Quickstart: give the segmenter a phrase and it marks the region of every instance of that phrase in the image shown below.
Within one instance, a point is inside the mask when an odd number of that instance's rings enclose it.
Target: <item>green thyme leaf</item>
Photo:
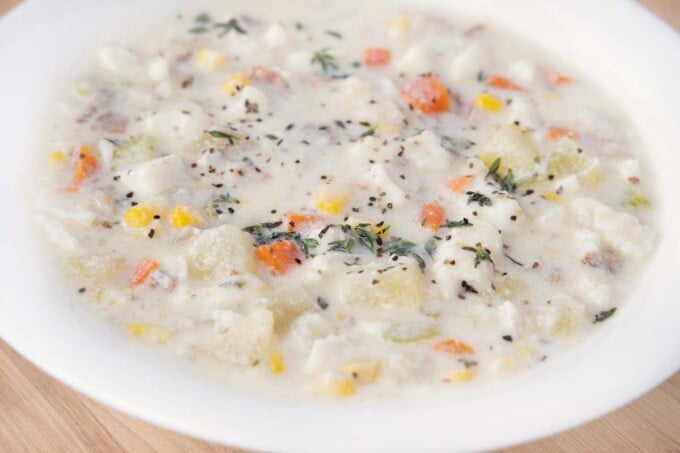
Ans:
[[[489,249],[485,248],[480,244],[478,244],[474,247],[466,246],[461,249],[471,252],[475,254],[474,267],[477,268],[479,264],[483,261],[489,261],[492,265],[494,263],[491,257],[491,253]]]
[[[329,243],[329,251],[336,251],[346,253],[350,253],[354,245],[354,239],[350,238],[347,238],[343,240],[334,241]]]
[[[469,191],[465,193],[468,195],[468,199],[467,204],[477,203],[481,206],[491,206],[492,202],[490,198],[482,193]]]
[[[453,228],[470,227],[474,225],[466,218],[461,219],[463,220],[457,221],[450,221],[448,220],[444,223],[439,226],[442,228]]]
[[[605,311],[602,311],[596,314],[594,319],[593,324],[605,321],[606,320],[615,314],[617,307],[614,307],[610,309]]]
[[[337,70],[338,68],[336,61],[334,56],[328,53],[328,49],[323,49],[314,52],[311,61],[312,64],[319,64],[321,67],[323,73],[326,74],[333,70]]]
[[[245,35],[247,32],[238,22],[234,17],[228,21],[221,23],[215,23],[214,26],[217,29],[221,29],[221,31],[217,36],[221,37],[227,34],[232,31],[235,31],[236,33]]]

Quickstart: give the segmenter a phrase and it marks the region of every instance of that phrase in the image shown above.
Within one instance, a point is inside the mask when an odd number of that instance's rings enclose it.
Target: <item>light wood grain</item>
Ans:
[[[117,452],[121,451],[140,452],[206,452],[237,453],[237,450],[212,444],[161,429],[102,406],[75,392],[51,378],[14,352],[9,346],[0,340],[0,451],[15,452]],[[582,452],[622,452],[633,451],[656,452],[680,452],[680,372],[658,388],[622,409],[576,429],[543,440],[501,451],[505,453]],[[644,0],[643,2],[676,28],[680,28],[680,0]],[[0,0],[0,15],[17,4],[21,0]]]

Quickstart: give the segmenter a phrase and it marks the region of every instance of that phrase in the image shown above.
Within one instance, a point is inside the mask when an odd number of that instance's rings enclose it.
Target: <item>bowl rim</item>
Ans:
[[[352,449],[363,451],[382,449],[393,451],[440,451],[443,445],[459,450],[497,448],[531,440],[581,424],[616,408],[647,392],[680,368],[680,335],[671,322],[680,316],[680,311],[661,298],[677,299],[678,247],[678,216],[669,210],[673,199],[666,195],[679,185],[659,167],[664,186],[659,189],[666,209],[661,213],[662,247],[654,258],[653,270],[667,280],[649,292],[648,307],[666,308],[663,315],[642,310],[639,302],[597,338],[599,343],[588,358],[566,357],[561,363],[546,365],[546,377],[520,376],[475,393],[480,405],[464,398],[466,415],[473,422],[466,422],[445,395],[437,395],[438,404],[427,398],[417,402],[286,402],[227,391],[215,398],[215,384],[198,382],[193,377],[177,374],[142,350],[135,358],[128,355],[135,345],[122,345],[120,351],[106,349],[106,343],[93,339],[91,345],[82,344],[82,352],[71,349],[79,342],[59,327],[49,327],[49,313],[29,321],[7,302],[24,293],[41,290],[29,285],[39,281],[12,264],[26,259],[15,250],[17,243],[30,249],[21,230],[26,223],[0,227],[2,249],[18,261],[0,258],[0,336],[15,350],[56,379],[101,403],[157,425],[203,439],[256,450],[315,451],[322,446],[329,451]],[[552,5],[593,25],[593,19],[601,20],[611,38],[648,66],[641,79],[654,82],[653,95],[667,94],[662,104],[661,97],[650,98],[650,103],[659,106],[660,138],[677,148],[680,143],[671,131],[680,111],[680,100],[671,69],[680,67],[679,37],[670,27],[635,2],[600,2],[556,0]],[[0,20],[0,62],[8,63],[2,58],[24,41],[26,24],[81,6],[89,14],[101,9],[82,0],[68,1],[69,8],[56,6],[45,0],[27,0]],[[633,327],[640,327],[642,347],[655,348],[654,353],[636,360],[636,369],[630,369],[630,356],[617,345],[634,346],[626,331]],[[139,367],[134,379],[114,371],[114,365]],[[8,181],[0,182],[0,195],[7,196],[15,191]],[[0,109],[0,118],[10,118],[12,103]],[[532,385],[531,392],[521,386],[511,391],[525,377]],[[112,353],[106,360],[96,356],[98,347]],[[0,91],[12,99],[7,83],[0,83]],[[501,413],[490,412],[496,396]],[[218,405],[240,409],[220,413]],[[103,328],[99,325],[83,328],[84,333]],[[32,332],[29,326],[45,329],[48,333]],[[577,374],[566,367],[585,366]],[[43,341],[50,333],[55,340],[48,345]],[[647,277],[641,285],[651,286],[654,280]],[[21,293],[17,288],[18,282],[28,284]],[[617,387],[610,386],[613,375],[617,375]],[[0,81],[11,80],[9,75],[0,75]],[[129,5],[135,0],[123,0],[119,5]],[[305,436],[295,429],[305,425]],[[452,429],[449,422],[458,422],[458,429]],[[520,0],[525,5],[537,0]],[[430,0],[430,4],[443,4],[438,0]],[[579,386],[576,395],[570,385]],[[511,420],[506,414],[514,407]],[[411,424],[414,419],[429,421]],[[677,163],[674,156],[663,157]],[[181,392],[193,397],[189,402]],[[661,114],[670,114],[670,118],[662,119]],[[409,427],[395,430],[394,425]],[[6,131],[14,138],[15,131]],[[161,370],[169,376],[159,376]],[[587,408],[578,406],[590,402]]]

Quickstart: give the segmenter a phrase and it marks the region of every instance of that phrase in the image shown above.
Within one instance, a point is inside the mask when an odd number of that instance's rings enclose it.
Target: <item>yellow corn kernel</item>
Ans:
[[[548,92],[544,94],[544,100],[550,102],[557,101],[561,99],[561,95],[557,93],[553,92]]]
[[[282,358],[280,353],[278,352],[273,352],[270,356],[270,371],[275,374],[280,373],[284,371],[284,366]]]
[[[181,229],[190,226],[200,225],[203,224],[203,220],[199,213],[194,209],[185,205],[178,205],[171,210],[170,217],[172,226],[176,229]]]
[[[447,376],[446,380],[450,382],[464,382],[472,380],[476,377],[476,370],[471,367],[469,368],[465,368],[456,370],[451,373]]]
[[[562,196],[558,194],[550,192],[546,192],[548,193],[542,193],[541,196],[546,199],[554,203],[560,204],[564,201],[563,200]]]
[[[357,382],[364,384],[374,383],[378,376],[380,369],[380,365],[378,361],[371,361],[369,362],[348,363],[343,368],[343,373]]]
[[[153,212],[149,207],[141,205],[137,205],[130,208],[125,212],[123,220],[125,224],[131,227],[136,228],[143,228],[149,225],[153,220]]]
[[[490,94],[486,93],[482,93],[477,96],[475,100],[475,104],[482,109],[486,111],[495,112],[501,110],[503,106],[503,102],[496,97]]]
[[[151,324],[138,323],[136,324],[128,324],[126,327],[128,332],[133,336],[139,338],[146,338],[161,345],[166,343],[170,335],[167,330],[161,327]]]
[[[377,135],[398,135],[400,131],[399,130],[395,125],[387,123],[383,123],[379,124],[375,127],[374,132]]]
[[[324,390],[326,395],[333,397],[343,397],[350,396],[356,393],[356,388],[353,382],[349,380],[345,379],[335,379],[328,382],[325,386]]]
[[[536,356],[537,352],[534,348],[527,346],[518,346],[515,348],[515,352],[519,355],[525,357],[531,357]]]
[[[511,369],[513,365],[513,358],[510,356],[505,356],[496,359],[491,362],[490,367],[492,371],[497,373]]]
[[[336,215],[343,211],[348,201],[349,197],[345,194],[336,192],[332,190],[328,186],[324,185],[317,190],[316,197],[316,207],[319,211],[330,214]]]
[[[222,68],[226,65],[227,61],[227,57],[222,53],[218,51],[209,49],[202,49],[196,52],[196,61],[199,66],[204,70],[213,71],[218,70]]]
[[[389,38],[396,39],[405,36],[410,29],[410,22],[407,16],[395,16],[387,21],[386,28],[386,33]]]
[[[65,159],[65,154],[61,151],[55,151],[49,154],[47,159],[50,164],[54,165],[58,165],[62,163]]]
[[[230,79],[223,83],[222,87],[222,91],[226,94],[232,96],[239,92],[246,86],[251,84],[250,80],[245,73],[240,72],[233,75]]]

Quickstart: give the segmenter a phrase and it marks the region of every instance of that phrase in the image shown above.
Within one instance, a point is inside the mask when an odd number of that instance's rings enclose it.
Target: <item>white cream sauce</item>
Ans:
[[[63,96],[48,138],[46,173],[37,204],[39,221],[56,246],[70,285],[120,328],[232,383],[285,392],[329,395],[392,394],[410,389],[457,385],[535,366],[603,324],[621,303],[655,244],[649,180],[625,121],[578,74],[511,36],[477,23],[461,23],[414,9],[392,11],[337,5],[321,9],[289,3],[272,9],[260,1],[257,6],[178,16],[151,32],[99,49],[88,71]]]

